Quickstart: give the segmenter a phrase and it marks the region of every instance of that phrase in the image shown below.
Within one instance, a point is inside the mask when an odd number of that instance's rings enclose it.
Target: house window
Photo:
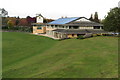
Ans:
[[[100,29],[100,26],[94,26],[94,29]]]
[[[78,29],[80,27],[78,26],[73,26],[73,29]]]
[[[51,25],[52,28],[54,25]]]
[[[54,26],[57,27],[57,25]]]
[[[69,29],[72,29],[71,25],[70,27],[69,25]]]
[[[72,34],[72,37],[74,37],[74,34]]]
[[[37,29],[43,29],[41,27],[37,27]]]

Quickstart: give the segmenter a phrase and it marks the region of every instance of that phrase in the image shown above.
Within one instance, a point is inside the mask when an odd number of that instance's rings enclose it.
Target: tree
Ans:
[[[91,18],[90,16],[89,20],[94,21],[93,16],[93,14],[91,14]]]
[[[108,14],[103,23],[104,25],[104,29],[108,31],[120,32],[120,8],[116,7],[112,9],[111,9],[109,13],[108,11]]]
[[[3,17],[1,18],[0,19],[0,28],[1,26],[4,27],[8,24],[7,23],[6,15],[8,15],[8,13],[4,8],[0,8],[0,17]]]
[[[20,21],[19,15],[16,19],[15,23],[16,27],[20,22],[19,19]]]
[[[12,29],[14,26],[13,22],[10,20],[7,22],[8,29]]]
[[[43,23],[47,23],[48,22],[46,18],[44,18]]]
[[[29,26],[31,26],[31,24],[36,22],[36,18],[34,17],[27,16],[26,19],[27,21]]]
[[[7,25],[8,19],[6,17],[2,17],[2,27],[7,27]]]
[[[98,23],[99,23],[98,14],[99,13],[95,12],[94,17],[94,21]]]
[[[19,23],[18,26],[28,26],[29,25],[26,19],[27,18],[21,18]]]
[[[16,19],[15,25],[17,26],[19,23],[20,22],[19,19]]]
[[[20,19],[18,15],[17,19]]]
[[[9,14],[8,13],[4,8],[1,9],[0,7],[0,16],[2,17],[4,17]]]

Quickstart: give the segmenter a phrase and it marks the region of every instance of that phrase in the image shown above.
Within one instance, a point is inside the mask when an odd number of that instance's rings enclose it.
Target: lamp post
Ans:
[[[118,3],[118,8],[120,8],[120,0]]]

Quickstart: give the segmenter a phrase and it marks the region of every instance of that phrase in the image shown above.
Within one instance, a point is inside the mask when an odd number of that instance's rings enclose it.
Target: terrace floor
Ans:
[[[35,34],[33,35],[38,35],[48,37],[54,39],[59,39],[61,38],[56,38],[50,35],[44,34]],[[33,33],[32,32],[32,34],[33,34]]]

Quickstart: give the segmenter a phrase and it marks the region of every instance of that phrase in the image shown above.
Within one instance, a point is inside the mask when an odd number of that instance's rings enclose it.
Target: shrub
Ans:
[[[116,36],[113,34],[103,34],[103,36]]]
[[[97,36],[101,36],[100,32],[98,35],[97,33]]]
[[[98,35],[96,34],[91,35],[94,37],[95,37]]]
[[[32,27],[22,26],[17,26],[10,28],[6,27],[2,27],[2,30],[14,31],[25,32],[32,32]]]
[[[2,26],[2,31],[4,29],[5,30],[9,28],[6,26]]]
[[[80,35],[76,38],[79,39],[83,39],[85,38],[81,35]]]

